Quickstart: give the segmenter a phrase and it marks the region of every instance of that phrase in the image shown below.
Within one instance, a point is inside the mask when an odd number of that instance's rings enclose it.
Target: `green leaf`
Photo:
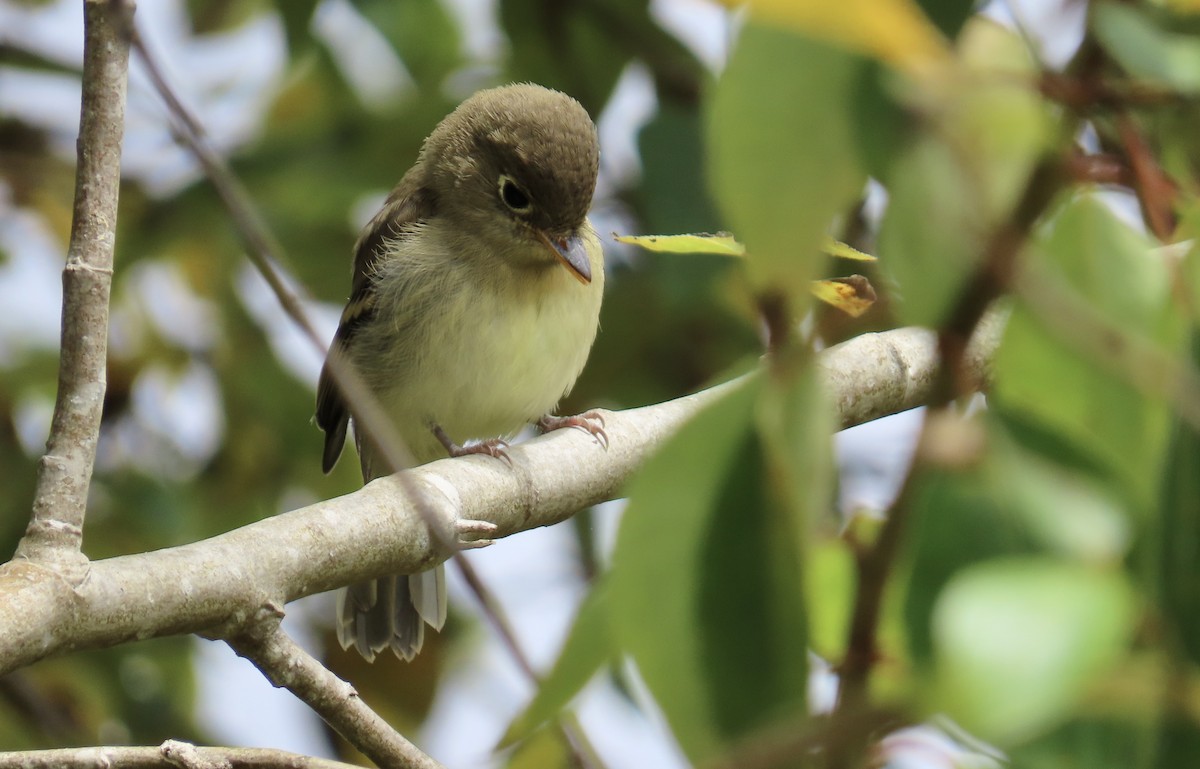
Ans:
[[[983,20],[970,22],[960,36],[960,66],[955,77],[927,88],[917,108],[932,123],[891,163],[883,180],[890,197],[879,237],[881,264],[894,276],[900,288],[899,312],[904,323],[938,327],[959,299],[964,282],[975,272],[991,234],[1006,221],[1054,136],[1050,113],[1036,92],[1026,85],[1037,73],[1021,40],[1014,33],[992,22]]]
[[[1161,516],[1156,519],[1157,529],[1154,533],[1158,546],[1159,583],[1158,587],[1163,613],[1174,628],[1183,653],[1194,665],[1200,663],[1200,576],[1200,472],[1200,431],[1176,422],[1166,462]],[[1200,363],[1200,335],[1192,340],[1192,360]]]
[[[559,657],[551,671],[542,681],[533,699],[521,714],[513,720],[498,747],[502,748],[527,737],[531,732],[563,710],[612,655],[613,645],[608,625],[609,605],[607,582],[601,582],[594,587],[581,606]]]
[[[1146,396],[1120,374],[1122,360],[1097,361],[1079,346],[1072,332],[1052,329],[1023,304],[1016,305],[994,363],[995,379],[992,402],[1006,417],[1032,422],[1084,455],[1122,485],[1141,509],[1147,509],[1157,493],[1167,437],[1168,409],[1161,400]],[[1151,252],[1153,242],[1120,222],[1104,205],[1084,195],[1071,202],[1038,237],[1033,258],[1062,272],[1047,270],[1042,282],[1064,280],[1058,291],[1069,291],[1083,300],[1100,319],[1167,355],[1179,348],[1181,336],[1181,317],[1171,298],[1170,276],[1162,259]],[[1056,323],[1069,325],[1074,312],[1065,307],[1039,310],[1065,313]],[[1121,347],[1112,347],[1111,356],[1119,356]]]
[[[608,35],[609,28],[593,15],[608,17],[609,11],[601,4],[579,3],[547,4],[541,0],[503,0],[500,4],[500,21],[510,43],[509,77],[516,81],[532,81],[567,93],[579,100],[594,117],[604,108],[621,73],[632,58],[631,53]]]
[[[1007,558],[973,566],[956,576],[945,589],[934,612],[934,629],[939,685],[933,705],[982,738],[1011,744],[1048,730],[1066,715],[1097,676],[1111,668],[1126,649],[1134,614],[1133,595],[1121,574],[1042,558]]]
[[[755,406],[763,385],[759,378],[740,383],[683,427],[645,467],[630,486],[630,504],[624,515],[613,560],[611,592],[613,629],[621,648],[629,652],[686,754],[696,762],[709,757],[738,737],[777,718],[804,711],[807,651],[796,540],[770,497],[764,475],[764,453],[755,430]]]
[[[902,323],[932,327],[940,325],[957,300],[963,282],[969,277],[982,254],[984,225],[978,200],[956,154],[944,144],[929,138],[922,138],[894,161],[888,186],[889,202],[879,236],[879,250],[884,268],[898,283],[902,301],[896,304]]]
[[[1200,41],[1193,35],[1173,34],[1155,24],[1144,10],[1127,4],[1108,1],[1096,3],[1092,15],[1092,26],[1098,41],[1129,74],[1148,81],[1168,86],[1188,95],[1200,94]]]
[[[934,643],[932,618],[943,589],[958,573],[994,557],[1034,553],[1034,543],[1025,529],[1009,513],[1001,496],[996,495],[988,483],[989,467],[985,466],[956,472],[944,469],[928,470],[916,482],[912,512],[912,564],[904,598],[903,612],[908,648],[916,661],[923,665],[932,661]]]
[[[1103,565],[1118,564],[1127,555],[1132,539],[1132,528],[1125,508],[1111,490],[1083,472],[1073,470],[997,440],[986,466],[986,491],[1009,509],[1016,520],[1022,524],[1036,543],[1049,550],[1081,560]]]
[[[700,231],[714,226],[718,219],[708,183],[703,142],[703,123],[698,105],[661,100],[657,114],[638,134],[638,148],[642,166],[642,181],[635,197],[639,218],[649,231],[666,232]]]
[[[947,52],[944,40],[919,7],[910,0],[845,0],[839,3],[796,2],[792,0],[759,0],[753,4],[754,18],[772,22],[837,46],[870,54],[898,69],[924,74],[944,63]]]
[[[834,216],[849,206],[862,192],[865,178],[854,142],[852,88],[866,63],[847,51],[752,22],[745,25],[728,65],[713,94],[709,114],[710,177],[713,193],[731,228],[749,248],[751,276],[757,284],[790,291],[798,305],[807,301],[808,283],[825,259],[819,248]]]
[[[858,261],[866,261],[871,262],[878,261],[876,257],[856,249],[848,244],[828,236],[822,240],[822,250],[829,255],[834,257]]]
[[[976,10],[976,3],[965,0],[918,0],[919,5],[930,19],[947,38],[952,39],[958,34],[962,27]]]
[[[441,87],[445,78],[462,63],[459,28],[444,4],[438,0],[406,0],[400,3],[389,0],[355,0],[355,6],[387,38],[415,81],[423,88],[435,90]]]
[[[547,727],[539,730],[519,746],[508,759],[504,765],[506,769],[568,769],[577,765],[572,753],[563,735],[559,730]]]
[[[814,652],[826,659],[836,660],[844,657],[857,580],[857,574],[853,555],[844,542],[834,540],[815,543],[806,551],[804,585],[809,609],[810,643]]]
[[[274,0],[273,4],[284,25],[289,54],[294,58],[313,44],[313,39],[310,31],[313,15],[318,4],[318,0]]]
[[[745,247],[732,236],[726,233],[711,234],[651,235],[639,236],[614,236],[614,240],[623,243],[637,245],[650,251],[686,254],[715,254],[731,256],[744,256]]]
[[[263,2],[238,2],[238,0],[188,0],[187,4],[193,34],[199,36],[217,34],[238,28],[262,12]]]

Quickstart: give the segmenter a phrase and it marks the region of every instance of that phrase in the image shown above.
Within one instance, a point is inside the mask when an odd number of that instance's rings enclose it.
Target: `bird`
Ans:
[[[315,423],[324,432],[323,471],[330,472],[341,454],[354,413],[330,369],[334,355],[353,368],[375,397],[418,463],[476,452],[507,459],[505,440],[532,422],[543,431],[578,426],[606,440],[596,411],[566,418],[551,414],[581,374],[598,331],[604,280],[602,245],[588,218],[600,166],[596,126],[582,105],[566,94],[530,83],[516,83],[475,92],[439,123],[424,142],[416,160],[363,231],[354,248],[351,290],[319,379]],[[440,631],[446,617],[445,569],[440,565],[424,573],[388,577],[351,585],[339,594],[336,627],[342,649],[353,646],[370,662],[387,647],[407,662],[421,650],[426,624]],[[393,470],[355,430],[363,483]]]

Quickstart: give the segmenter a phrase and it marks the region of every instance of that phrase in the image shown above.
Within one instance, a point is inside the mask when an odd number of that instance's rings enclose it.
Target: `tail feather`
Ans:
[[[408,580],[411,602],[420,618],[439,632],[445,624],[447,614],[447,594],[444,565],[439,565],[433,569],[409,576]]]
[[[337,639],[344,650],[353,646],[368,661],[373,661],[378,652],[390,647],[399,658],[410,662],[422,648],[426,622],[439,631],[444,624],[447,612],[447,599],[443,564],[434,569],[414,575],[401,575],[355,584],[338,592]]]

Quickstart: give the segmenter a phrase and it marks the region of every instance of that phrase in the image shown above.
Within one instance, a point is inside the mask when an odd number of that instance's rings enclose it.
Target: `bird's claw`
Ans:
[[[430,428],[434,435],[444,447],[450,457],[459,457],[477,454],[481,454],[505,461],[511,468],[512,462],[507,452],[509,444],[501,438],[492,438],[480,441],[476,443],[464,446],[455,443],[437,423],[431,423]]]
[[[507,451],[509,446],[508,442],[500,438],[491,438],[465,446],[458,447],[457,451],[452,452],[452,456],[465,456],[475,454],[486,455],[503,461],[512,466],[512,461]]]
[[[607,449],[609,441],[605,428],[605,420],[603,414],[596,410],[589,410],[578,415],[570,416],[563,416],[545,415],[538,420],[537,427],[543,433],[570,427],[581,429],[591,435],[601,447]]]

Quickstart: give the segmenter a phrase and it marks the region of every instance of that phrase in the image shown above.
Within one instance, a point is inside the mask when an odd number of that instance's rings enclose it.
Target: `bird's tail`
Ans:
[[[337,635],[343,650],[353,645],[367,661],[373,661],[377,653],[388,647],[401,659],[411,661],[422,648],[425,623],[440,631],[446,619],[447,603],[444,565],[440,564],[433,569],[413,575],[398,575],[351,585],[338,592]]]

